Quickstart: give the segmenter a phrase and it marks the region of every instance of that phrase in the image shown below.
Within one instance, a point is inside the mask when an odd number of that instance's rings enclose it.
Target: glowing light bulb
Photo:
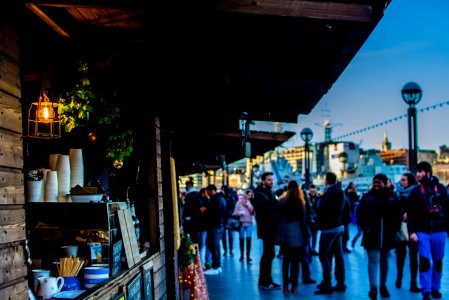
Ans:
[[[44,107],[43,110],[43,117],[44,119],[48,119],[49,117],[49,112],[48,107]]]

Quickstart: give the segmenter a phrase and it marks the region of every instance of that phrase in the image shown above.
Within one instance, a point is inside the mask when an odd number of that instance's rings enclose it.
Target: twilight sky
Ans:
[[[418,83],[424,92],[421,102],[417,105],[418,109],[449,101],[449,0],[392,0],[381,21],[358,53],[328,93],[320,101],[309,115],[299,115],[298,124],[284,126],[284,130],[297,131],[297,135],[284,146],[300,145],[304,143],[298,135],[302,128],[309,127],[315,132],[312,142],[320,142],[324,140],[324,131],[322,124],[327,114],[333,125],[333,137],[338,137],[405,114],[408,106],[401,98],[401,89],[406,83],[412,81]],[[440,145],[449,145],[449,104],[417,113],[418,127],[418,143],[420,148],[437,150]],[[343,139],[343,140],[361,143],[361,147],[365,149],[378,147],[386,130],[393,149],[408,148],[407,117]]]

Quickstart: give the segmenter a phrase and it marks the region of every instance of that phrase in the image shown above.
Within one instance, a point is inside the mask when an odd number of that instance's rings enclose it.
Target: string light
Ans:
[[[361,129],[356,130],[346,134],[338,136],[333,139],[337,140],[341,140],[354,135],[373,129],[384,126],[385,125],[389,123],[395,122],[407,117],[407,113],[402,115],[398,116],[366,127]],[[445,101],[438,104],[430,105],[426,107],[416,110],[421,113],[428,111],[433,110],[444,107],[445,105],[449,106],[449,101]]]

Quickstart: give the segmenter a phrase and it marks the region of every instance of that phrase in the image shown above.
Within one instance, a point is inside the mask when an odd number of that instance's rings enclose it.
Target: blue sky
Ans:
[[[418,83],[424,92],[421,102],[417,105],[417,109],[443,102],[449,101],[449,0],[392,0],[384,16],[356,56],[327,94],[322,98],[309,115],[299,115],[297,125],[284,127],[284,129],[298,131],[305,127],[311,128],[315,134],[312,142],[320,142],[324,140],[324,130],[321,125],[325,118],[322,114],[327,112],[333,125],[333,137],[343,135],[407,113],[407,105],[401,98],[401,89],[406,83],[412,81]],[[417,113],[419,148],[437,150],[440,145],[449,145],[449,104],[440,108]],[[393,149],[408,148],[407,117],[400,120],[344,139],[360,143],[363,149],[376,148],[383,138],[385,130],[392,144]],[[297,134],[286,146],[295,144],[300,145],[304,143]]]

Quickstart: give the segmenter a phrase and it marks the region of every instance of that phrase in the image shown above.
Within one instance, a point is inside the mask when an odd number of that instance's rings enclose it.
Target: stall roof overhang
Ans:
[[[391,0],[350,0],[322,1],[277,0],[153,1],[129,1],[41,0],[23,2],[31,12],[60,39],[70,41],[74,48],[96,56],[99,66],[111,72],[111,78],[120,78],[117,83],[134,96],[137,105],[162,111],[172,136],[178,163],[182,165],[204,164],[213,166],[218,155],[242,158],[244,153],[238,126],[241,113],[248,112],[252,119],[277,122],[297,122],[298,114],[308,114],[332,86],[362,46],[378,23]],[[252,156],[281,144],[292,134],[273,133],[271,138],[253,136]],[[30,44],[33,38],[42,41],[43,30],[36,34],[37,26],[30,22],[27,29]],[[169,111],[161,106],[169,101],[180,101],[193,112],[183,117],[185,107],[170,107]],[[186,133],[190,133],[189,144],[207,145],[207,151],[198,151],[196,147],[185,147]],[[34,48],[37,61],[49,54]],[[53,47],[50,42],[45,49]],[[220,126],[211,125],[220,122]]]

